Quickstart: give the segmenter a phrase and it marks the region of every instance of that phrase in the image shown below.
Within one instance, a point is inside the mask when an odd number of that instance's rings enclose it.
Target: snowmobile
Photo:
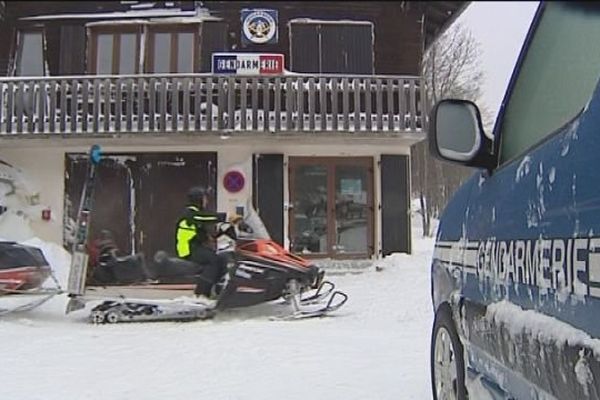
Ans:
[[[196,282],[202,278],[201,267],[190,261],[170,256],[162,250],[154,256],[154,264],[150,269],[152,276],[146,276],[145,281],[137,284],[88,287],[83,296],[70,299],[75,302],[84,302],[94,300],[104,300],[91,310],[90,320],[94,323],[111,323],[131,321],[178,320],[205,319],[211,318],[219,311],[226,309],[244,307],[282,299],[293,307],[293,312],[277,319],[297,319],[323,316],[340,308],[347,300],[347,295],[335,289],[334,284],[324,280],[324,272],[306,260],[289,252],[268,237],[257,237],[254,233],[239,237],[225,224],[221,224],[218,229],[220,236],[217,253],[228,257],[228,271],[214,287],[210,301],[194,297]],[[123,268],[133,268],[132,263]]]
[[[14,242],[0,242],[0,315],[21,311],[27,311],[44,303],[54,296],[61,293],[60,285],[52,273],[51,268],[40,249]],[[41,287],[50,276],[54,281],[55,287],[51,288]]]
[[[324,272],[305,260],[292,254],[271,240],[260,218],[248,201],[246,209],[248,213],[243,221],[251,234],[239,238],[233,226],[219,225],[219,235],[222,240],[218,247],[218,253],[228,256],[227,272],[213,288],[212,299],[198,298],[194,296],[197,279],[202,279],[202,266],[172,257],[163,252],[156,255],[152,281],[128,285],[86,286],[88,256],[87,251],[90,218],[93,207],[93,195],[96,183],[96,170],[102,158],[101,148],[97,145],[90,148],[88,169],[78,213],[76,234],[72,247],[72,260],[68,286],[69,300],[66,313],[85,308],[86,302],[101,301],[91,312],[90,318],[93,323],[112,323],[130,321],[180,320],[207,319],[224,309],[250,306],[282,298],[293,306],[293,313],[281,319],[297,319],[323,316],[340,308],[349,299],[343,292],[335,291],[332,283],[324,280]],[[327,300],[324,306],[318,303]]]

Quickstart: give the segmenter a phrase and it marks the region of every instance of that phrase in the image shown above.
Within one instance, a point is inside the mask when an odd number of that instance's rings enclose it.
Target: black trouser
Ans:
[[[209,296],[212,288],[227,271],[227,263],[226,258],[217,255],[213,249],[200,245],[196,245],[191,248],[190,260],[202,266],[203,268],[194,293]]]

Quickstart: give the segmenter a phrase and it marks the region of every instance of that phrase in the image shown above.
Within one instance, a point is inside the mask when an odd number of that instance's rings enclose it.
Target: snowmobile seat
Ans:
[[[170,256],[165,251],[158,251],[154,257],[154,279],[158,280],[161,283],[196,283],[204,269],[204,266],[181,258]]]

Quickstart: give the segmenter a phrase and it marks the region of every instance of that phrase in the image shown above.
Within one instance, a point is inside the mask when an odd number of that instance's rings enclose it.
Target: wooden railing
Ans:
[[[186,75],[165,75],[49,77],[39,78],[0,78],[0,135],[27,134],[90,134],[137,133],[265,131],[270,132],[420,132],[422,127],[423,99],[421,82],[418,77],[402,76],[319,76],[290,75],[267,77],[236,77],[200,74]]]

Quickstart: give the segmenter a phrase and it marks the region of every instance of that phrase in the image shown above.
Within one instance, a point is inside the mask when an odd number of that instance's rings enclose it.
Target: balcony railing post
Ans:
[[[50,102],[49,111],[49,129],[50,133],[55,133],[56,129],[56,125],[57,93],[58,82],[52,79],[49,83]]]
[[[406,93],[406,83],[404,79],[399,79],[398,88],[399,88],[398,93],[399,115],[399,123],[400,121],[399,130],[406,130],[406,112],[407,108],[406,99],[407,98]]]
[[[183,91],[183,131],[187,132],[189,131],[190,113],[190,81],[188,77],[182,79]]]
[[[270,95],[271,91],[270,90],[270,78],[265,78],[262,80],[263,102],[262,106],[263,114],[263,130],[267,132],[270,128]]]
[[[247,110],[248,82],[247,78],[243,77],[240,80],[240,128],[243,132],[247,130]]]
[[[30,94],[31,98],[30,104],[28,105],[27,120],[27,133],[34,133],[35,127],[34,123],[35,121],[38,109],[37,106],[39,99],[37,88],[37,85],[35,81],[29,81],[27,84],[27,89]]]
[[[410,80],[410,88],[409,86],[410,94],[410,130],[414,132],[415,130],[416,132],[416,97],[415,82],[414,80]]]
[[[342,78],[342,111],[343,109],[342,119],[343,131],[349,131],[349,111],[350,113],[349,102],[350,90],[348,78]]]
[[[101,105],[100,101],[101,97],[101,79],[93,79],[93,102],[92,106],[93,110],[93,119],[92,117],[93,132],[96,133],[99,131],[99,122]]]
[[[111,108],[111,94],[112,96],[111,89],[111,83],[110,79],[106,79],[103,81],[104,107],[104,120],[103,122],[104,132],[110,132]]]
[[[170,103],[171,127],[171,131],[176,132],[178,131],[179,123],[179,106],[180,80],[177,78],[172,78],[171,82],[167,82],[167,89],[171,99]]]
[[[258,78],[254,77],[251,80],[251,91],[252,123],[252,130],[258,130],[258,111],[259,107],[258,88]]]
[[[66,133],[66,127],[68,111],[67,100],[69,89],[67,80],[62,79],[60,85],[60,111],[59,128],[61,133]]]
[[[81,128],[83,133],[88,133],[88,125],[89,103],[89,82],[86,78],[81,81],[82,85],[81,106]]]
[[[315,79],[312,75],[308,80],[308,114],[309,130],[314,132],[315,128],[315,115],[316,103],[315,105],[316,100],[315,95]]]
[[[197,131],[201,130],[201,122],[202,118],[201,113],[202,89],[202,78],[194,78],[194,129]]]
[[[360,102],[361,96],[361,90],[359,82],[361,82],[356,78],[354,78],[352,84],[352,89],[354,92],[354,131],[356,132],[360,131],[361,127],[361,100]]]
[[[122,84],[123,82],[121,78],[115,79],[115,88],[116,92],[114,117],[115,119],[114,128],[116,132],[121,132],[122,112],[123,95],[122,92]]]
[[[332,126],[332,131],[338,131],[339,105],[338,106],[339,96],[339,78],[332,78],[330,82],[331,82],[331,104]]]
[[[236,79],[230,76],[227,81],[227,117],[228,115],[227,124],[227,129],[233,130],[235,125],[235,108],[237,91],[236,88]]]
[[[304,83],[304,79],[300,76],[296,82],[298,87],[297,90],[297,115],[298,113],[297,122],[297,130],[302,131],[304,130],[304,89],[305,91]]]
[[[364,89],[365,101],[365,127],[367,131],[370,131],[372,128],[372,82],[370,78],[366,78],[364,81],[364,85],[365,91]]]
[[[274,120],[275,124],[274,128],[277,133],[281,130],[281,106],[282,98],[281,93],[282,85],[280,77],[276,77],[274,87]]]
[[[292,85],[293,83],[291,78],[287,77],[288,78],[284,78],[285,84],[285,107],[286,111],[285,112],[286,118],[285,129],[290,132],[293,128],[293,123],[294,101]]]
[[[17,87],[17,92],[15,108],[16,112],[16,127],[17,133],[23,133],[23,123],[25,95],[24,94],[25,89],[24,82],[20,81]]]
[[[167,100],[168,90],[167,83],[167,79],[163,77],[160,79],[159,92],[160,96],[159,113],[159,129],[161,133],[165,133],[167,130],[167,115],[168,107]]]
[[[383,97],[382,82],[380,78],[376,78],[376,126],[378,131],[383,131]]]
[[[319,99],[320,129],[322,131],[327,131],[327,105],[328,100],[327,79],[322,76],[319,79]]]
[[[387,105],[388,126],[387,127],[390,132],[394,130],[394,117],[395,113],[394,100],[394,80],[389,78],[386,81]]]
[[[211,77],[207,78],[206,87],[207,94],[206,101],[206,119],[207,123],[206,127],[207,131],[213,130],[213,81]]]
[[[131,132],[133,130],[134,108],[135,94],[134,83],[132,78],[127,78],[125,82],[126,107],[125,122],[127,132]]]

